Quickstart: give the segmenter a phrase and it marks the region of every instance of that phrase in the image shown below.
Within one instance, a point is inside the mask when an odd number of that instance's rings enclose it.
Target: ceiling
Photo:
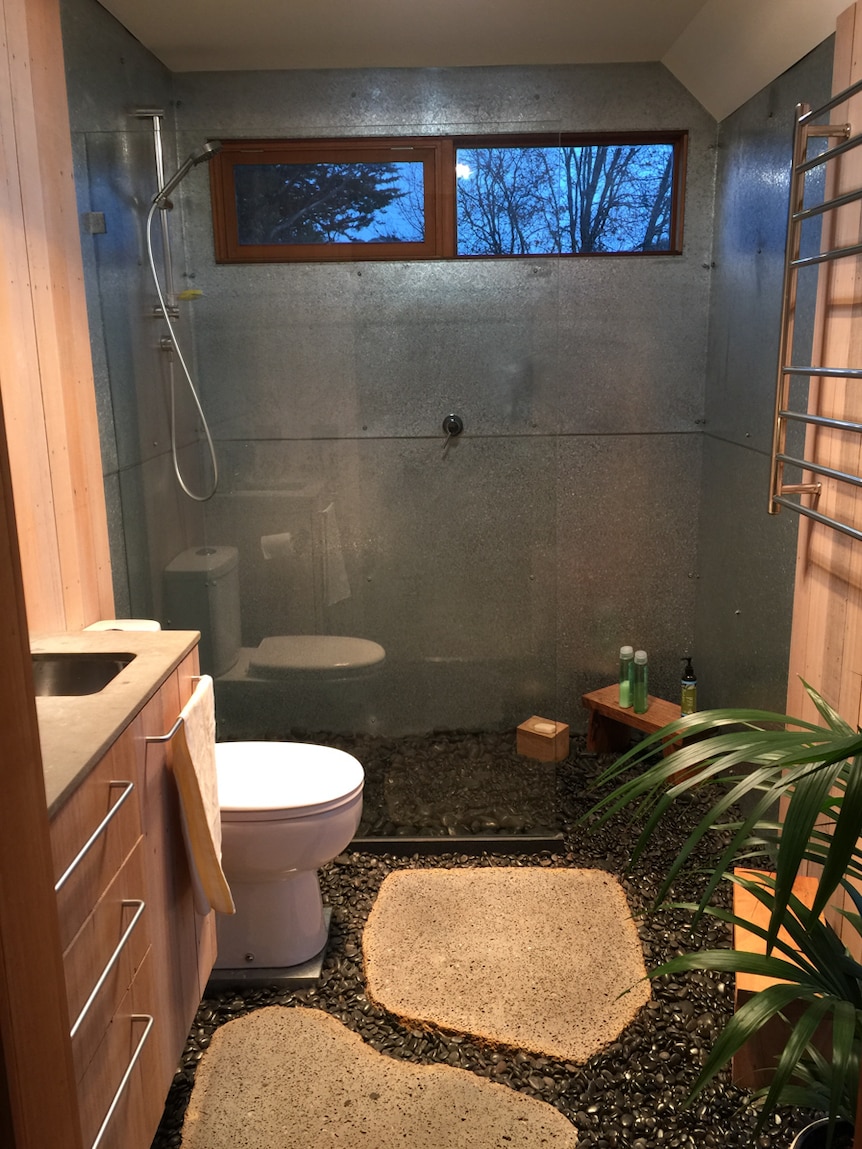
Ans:
[[[662,61],[718,120],[724,117],[834,31],[835,18],[850,0],[649,0],[435,0],[430,4],[411,0],[203,0],[100,0],[104,7],[172,71],[529,65]]]

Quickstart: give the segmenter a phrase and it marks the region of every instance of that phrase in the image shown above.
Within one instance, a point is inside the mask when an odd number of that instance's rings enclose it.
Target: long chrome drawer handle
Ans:
[[[93,988],[70,1031],[70,1036],[74,1037],[100,990],[119,958],[122,951],[145,908],[145,902],[141,900],[122,900],[122,907],[136,907],[135,913],[122,935],[113,953]]]
[[[102,1139],[115,1110],[127,1086],[132,1073],[151,1031],[154,1021],[153,1015],[144,1014],[132,1014],[129,1019],[133,1022],[146,1022],[146,1027],[136,1047],[107,1112],[92,1144],[92,1149],[97,1149]]]
[[[146,744],[157,744],[170,742],[175,737],[185,720],[181,712],[171,728],[166,734],[158,736],[152,735],[145,738]],[[201,681],[201,676],[191,676],[190,681],[196,683]]]
[[[124,787],[123,792],[108,812],[105,817],[56,883],[54,887],[55,892],[59,892],[93,845],[104,832],[111,821],[134,789],[134,781],[111,781],[108,787]]]
[[[176,720],[172,727],[166,734],[158,736],[152,735],[145,738],[146,744],[156,744],[171,742],[179,730],[184,724],[184,719],[181,714]]]

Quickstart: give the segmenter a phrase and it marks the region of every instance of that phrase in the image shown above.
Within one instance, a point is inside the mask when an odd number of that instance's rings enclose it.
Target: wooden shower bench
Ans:
[[[587,751],[604,752],[623,751],[628,748],[630,737],[627,727],[647,733],[654,733],[681,717],[680,705],[648,695],[648,709],[643,713],[635,713],[633,709],[620,707],[618,700],[618,683],[584,694],[582,700],[589,713],[586,746]],[[666,742],[663,754],[668,754],[680,744],[676,742]]]

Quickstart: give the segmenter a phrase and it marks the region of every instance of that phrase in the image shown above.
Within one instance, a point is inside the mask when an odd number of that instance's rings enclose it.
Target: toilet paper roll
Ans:
[[[261,536],[260,543],[262,555],[267,560],[293,557],[295,553],[291,532],[280,533]]]

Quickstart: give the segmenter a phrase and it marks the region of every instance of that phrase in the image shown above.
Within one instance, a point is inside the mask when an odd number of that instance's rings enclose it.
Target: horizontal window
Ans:
[[[445,234],[443,172],[451,169],[451,145],[444,140],[408,139],[372,140],[225,141],[211,165],[216,259],[225,262],[438,258],[451,251],[451,238]]]
[[[215,250],[219,262],[260,262],[564,255],[671,254],[682,250],[682,210],[686,133],[660,135],[448,138],[403,138],[343,140],[225,140],[211,165]]]

